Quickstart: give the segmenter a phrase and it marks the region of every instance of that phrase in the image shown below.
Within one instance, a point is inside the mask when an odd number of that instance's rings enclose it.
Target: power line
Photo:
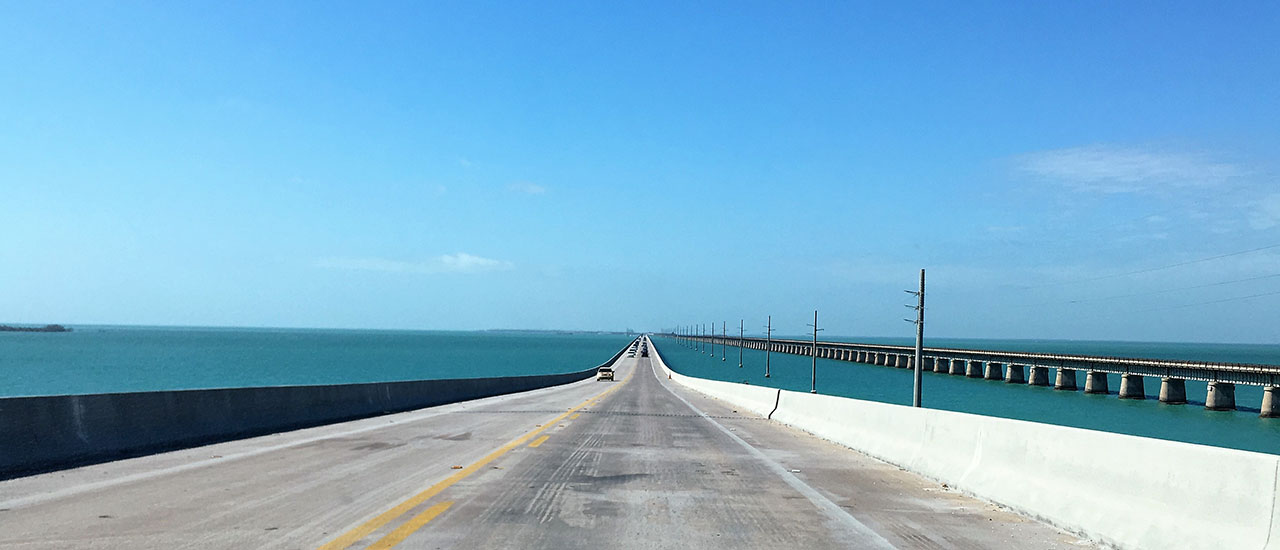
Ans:
[[[1021,290],[1026,290],[1068,285],[1122,277],[1165,270],[1219,259],[1252,253],[1270,249],[1280,248],[1280,243],[1251,249],[1181,262],[1157,267],[1148,268],[1126,272],[1070,281],[1060,282],[1041,285],[1021,287]]]
[[[1228,302],[1263,297],[1276,295],[1280,295],[1280,291],[1275,291],[1245,296],[1235,297],[1203,302],[1194,303],[1168,307],[1144,310],[1139,311],[1135,313],[1138,313],[1169,310],[1190,307]]]
[[[1160,290],[1127,294],[1100,298],[1078,300],[1074,300],[1069,303],[1076,303],[1094,301],[1135,297],[1187,290],[1206,288],[1231,284],[1261,280],[1280,277],[1280,273],[1277,273],[1247,278],[1224,281]]]
[[[1280,277],[1280,273],[1252,277],[1188,286],[1128,294],[1060,301],[1018,305],[1012,307],[1041,307],[1085,303],[1144,296],[1196,289],[1275,278]]]

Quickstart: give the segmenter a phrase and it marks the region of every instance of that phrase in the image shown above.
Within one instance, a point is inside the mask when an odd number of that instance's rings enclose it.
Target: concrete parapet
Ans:
[[[531,390],[583,380],[597,372],[595,368],[581,372],[547,375],[329,385],[260,387],[0,398],[0,478],[152,453],[493,396]]]
[[[965,369],[965,376],[971,378],[983,378],[984,374],[984,362],[973,360],[968,360]]]
[[[1106,372],[1094,371],[1087,371],[1086,376],[1085,393],[1090,394],[1105,394],[1109,393],[1108,375]]]
[[[1235,394],[1235,384],[1224,382],[1209,382],[1208,386],[1205,409],[1220,411],[1236,409]]]
[[[1168,404],[1186,404],[1186,400],[1185,379],[1171,378],[1166,377],[1162,379],[1159,397],[1160,402]]]
[[[1123,374],[1119,394],[1120,399],[1133,399],[1142,400],[1146,398],[1144,386],[1144,376],[1137,374]]]
[[[1026,382],[1025,374],[1023,365],[1011,364],[1006,368],[1005,379],[1005,383],[1012,383],[1021,384]]]
[[[985,366],[984,375],[984,379],[989,380],[1002,380],[1004,376],[1003,371],[1003,364],[996,362],[987,362]]]
[[[1260,416],[1264,418],[1273,418],[1280,417],[1280,395],[1276,395],[1280,392],[1280,387],[1274,386],[1267,386],[1263,388],[1263,396],[1260,411]]]
[[[1058,367],[1054,385],[1055,390],[1073,391],[1077,391],[1076,370]]]
[[[1029,367],[1028,379],[1027,384],[1035,386],[1049,386],[1048,373],[1048,368],[1046,367],[1033,365]]]

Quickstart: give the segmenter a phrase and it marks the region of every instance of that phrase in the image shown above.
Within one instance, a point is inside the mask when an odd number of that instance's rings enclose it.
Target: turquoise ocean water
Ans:
[[[263,329],[223,329],[75,326],[71,333],[0,333],[0,397],[234,387],[321,384],[542,374],[586,370],[606,361],[632,338],[626,335],[592,334]]]
[[[1186,381],[1188,405],[1167,405],[1158,402],[1160,378],[1145,378],[1146,401],[1118,400],[1119,375],[1110,376],[1111,395],[1087,395],[1082,393],[926,372],[923,379],[923,403],[926,407],[1262,452],[1280,455],[1280,419],[1264,419],[1257,416],[1262,394],[1260,387],[1236,385],[1238,412],[1206,411],[1203,407],[1206,388],[1203,382]],[[932,339],[927,346],[1014,351],[1032,351],[1149,358],[1180,359],[1269,364],[1280,364],[1280,345],[1181,344],[1124,342],[1014,341],[961,339]],[[765,351],[743,350],[743,367],[738,369],[738,348],[729,346],[727,361],[718,347],[715,357],[686,348],[671,338],[655,338],[656,345],[671,368],[686,375],[808,392],[811,378],[810,357],[771,353],[771,378],[764,378]],[[913,377],[911,370],[819,359],[817,363],[817,391],[821,393],[905,405],[911,404]],[[833,339],[883,344],[912,345],[910,339]],[[1078,374],[1078,382],[1083,389],[1083,376]]]

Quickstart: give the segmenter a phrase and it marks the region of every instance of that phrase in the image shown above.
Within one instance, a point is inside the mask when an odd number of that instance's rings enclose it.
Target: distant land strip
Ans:
[[[73,329],[57,324],[51,324],[40,327],[27,327],[4,325],[0,325],[0,332],[71,332]]]

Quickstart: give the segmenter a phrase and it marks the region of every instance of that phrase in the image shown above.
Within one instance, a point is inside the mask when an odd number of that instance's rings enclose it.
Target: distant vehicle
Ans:
[[[613,381],[614,379],[614,370],[610,367],[600,367],[598,370],[597,381],[606,381],[604,380]]]
[[[646,348],[642,348],[641,353],[641,357],[648,357],[648,353],[647,346]]]

